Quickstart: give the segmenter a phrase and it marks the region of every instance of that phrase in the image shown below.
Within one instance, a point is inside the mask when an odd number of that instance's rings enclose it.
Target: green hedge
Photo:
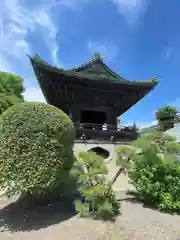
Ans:
[[[0,170],[1,174],[0,179],[0,183],[2,187],[8,187],[8,194],[16,194],[24,192],[28,192],[30,193],[37,192],[42,189],[46,189],[51,187],[55,184],[65,181],[67,174],[73,163],[72,150],[75,133],[73,124],[69,117],[62,111],[55,107],[47,104],[34,102],[26,102],[11,107],[2,114],[0,118]]]

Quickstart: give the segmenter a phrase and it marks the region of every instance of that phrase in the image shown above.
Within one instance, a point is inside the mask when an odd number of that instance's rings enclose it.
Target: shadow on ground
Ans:
[[[45,228],[54,224],[56,224],[69,219],[76,214],[73,202],[69,200],[69,201],[55,203],[47,206],[37,206],[30,209],[23,208],[22,201],[17,200],[16,202],[11,203],[0,210],[0,231],[13,231],[11,232],[20,231],[28,231],[37,230],[43,228]]]
[[[94,220],[107,222],[111,222],[112,223],[116,221],[117,217],[121,215],[120,208],[118,212],[117,210],[117,213],[111,213],[106,211],[102,212],[99,214],[93,214],[93,213],[89,215],[85,216],[81,217],[85,219],[86,219],[90,218]]]
[[[137,192],[135,191],[126,191],[124,195],[120,197],[118,197],[118,202],[122,202],[125,201],[133,203],[137,203],[141,204],[144,208],[149,208],[155,210],[154,205],[153,207],[152,203],[143,202],[143,200],[141,200]]]
[[[137,192],[135,191],[127,191],[126,193],[126,197],[123,199],[118,199],[119,202],[124,201],[128,201],[133,203],[137,203],[141,204],[144,208],[146,208],[156,211],[166,214],[173,215],[180,215],[179,209],[174,209],[176,210],[171,212],[169,209],[165,210],[164,211],[157,208],[155,206],[152,202],[147,202],[149,201],[143,202],[145,201],[141,200]]]
[[[136,191],[124,191],[122,195],[120,194],[121,195],[116,198],[118,198],[118,202],[126,201],[134,203],[143,203],[140,199]]]

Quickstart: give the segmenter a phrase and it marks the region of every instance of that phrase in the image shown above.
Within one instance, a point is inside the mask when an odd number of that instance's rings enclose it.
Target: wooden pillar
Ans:
[[[81,114],[81,110],[79,105],[75,104],[74,103],[71,107],[71,111],[72,121],[75,122],[79,122],[80,123]]]
[[[116,113],[113,108],[107,111],[107,124],[116,126],[117,124]]]

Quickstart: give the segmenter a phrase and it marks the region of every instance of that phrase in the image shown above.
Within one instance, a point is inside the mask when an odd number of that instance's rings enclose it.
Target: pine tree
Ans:
[[[76,200],[75,203],[76,210],[83,216],[90,214],[94,215],[96,217],[100,217],[105,218],[111,216],[113,216],[117,214],[119,210],[119,205],[115,197],[115,195],[110,185],[107,181],[105,176],[108,172],[104,162],[104,159],[100,156],[93,152],[84,152],[80,153],[73,170],[73,175],[77,177],[78,181],[78,190],[82,197],[83,197],[83,201],[79,200]]]

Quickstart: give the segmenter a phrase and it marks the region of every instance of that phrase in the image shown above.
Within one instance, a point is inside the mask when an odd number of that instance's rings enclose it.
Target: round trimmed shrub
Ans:
[[[64,112],[53,106],[44,103],[30,102],[26,102],[15,105],[6,110],[0,117],[0,185],[5,188],[7,188],[7,192],[9,195],[27,192],[31,194],[46,189],[53,187],[56,184],[64,183],[73,163],[73,157],[72,150],[75,133],[73,124],[69,117]]]

